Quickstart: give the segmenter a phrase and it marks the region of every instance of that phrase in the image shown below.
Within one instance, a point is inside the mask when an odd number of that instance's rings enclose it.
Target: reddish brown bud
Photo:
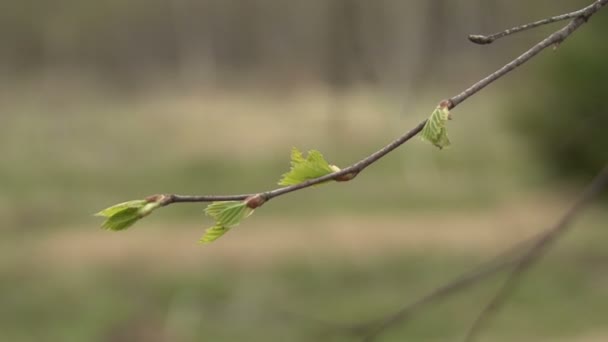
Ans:
[[[454,106],[451,100],[449,99],[445,99],[439,103],[439,107],[442,108],[447,108],[448,110],[453,108]]]
[[[158,202],[162,201],[162,200],[165,196],[166,195],[156,194],[154,195],[152,195],[145,198],[145,200],[147,203]]]
[[[256,194],[245,199],[245,203],[249,208],[254,209],[255,209],[261,206],[266,202],[266,197],[261,194]]]
[[[171,195],[161,194],[157,194],[146,197],[145,200],[148,203],[158,203],[162,206],[164,206],[168,204],[171,200]]]
[[[336,176],[335,181],[340,182],[344,182],[349,181],[353,179],[357,176],[358,173],[356,172],[351,172],[337,177]]]

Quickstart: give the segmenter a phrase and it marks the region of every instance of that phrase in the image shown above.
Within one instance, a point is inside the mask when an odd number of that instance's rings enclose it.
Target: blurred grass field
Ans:
[[[1,251],[0,341],[357,341],[342,328],[347,324],[378,318],[553,223],[575,197],[578,187],[562,188],[542,178],[542,167],[508,128],[499,97],[491,91],[458,107],[448,127],[454,146],[442,152],[416,138],[374,165],[350,183],[323,186],[294,193],[269,202],[243,224],[210,246],[196,244],[209,220],[202,215],[203,205],[177,205],[161,210],[124,233],[100,231],[99,220],[90,214],[114,203],[158,193],[211,194],[253,192],[274,188],[281,174],[288,169],[290,148],[319,149],[329,161],[343,167],[373,152],[427,116],[439,100],[433,93],[410,103],[375,89],[357,88],[336,100],[322,86],[302,89],[230,88],[146,89],[135,95],[124,95],[118,90],[85,87],[78,81],[59,83],[52,81],[15,85],[1,92],[0,137],[0,183]],[[527,278],[505,309],[485,331],[482,341],[603,341],[608,335],[604,317],[608,314],[606,260],[608,256],[600,241],[606,238],[606,210],[595,206]],[[383,335],[382,341],[457,341],[498,285],[499,276],[426,311]]]

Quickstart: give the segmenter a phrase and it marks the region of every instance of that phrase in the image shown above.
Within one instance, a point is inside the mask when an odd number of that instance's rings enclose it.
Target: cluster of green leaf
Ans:
[[[207,229],[200,242],[205,243],[210,243],[216,240],[222,236],[232,228],[240,224],[241,221],[252,214],[254,210],[247,205],[247,201],[226,201],[224,202],[214,202],[208,206],[205,210],[206,215],[212,217],[215,221],[214,225]],[[314,179],[340,170],[337,167],[328,163],[319,151],[313,150],[309,151],[305,159],[303,155],[297,148],[293,148],[291,155],[291,167],[290,171],[284,174],[278,184],[285,186],[298,184],[307,180]]]
[[[264,199],[259,204],[253,205],[246,200],[242,201],[228,201],[214,202],[206,207],[205,214],[215,220],[214,225],[207,229],[199,242],[204,243],[210,243],[218,239],[235,226],[239,225],[241,221],[252,214],[255,208],[262,204]],[[310,150],[306,157],[295,146],[291,153],[291,168],[287,173],[283,174],[278,184],[282,186],[294,185],[340,171],[339,167],[328,163],[320,152],[316,150]],[[162,197],[149,200],[137,200],[121,203],[103,210],[95,215],[107,217],[101,227],[116,231],[126,229],[142,218],[148,215],[154,210],[161,206]],[[448,147],[450,143],[446,132],[445,123],[449,118],[449,111],[446,106],[440,105],[433,112],[422,130],[422,138],[429,141],[439,148]]]
[[[215,220],[214,225],[206,230],[200,242],[205,243],[213,242],[222,236],[230,229],[240,224],[241,221],[252,214],[256,206],[250,207],[248,201],[230,201],[214,202],[206,207],[205,214]],[[134,200],[118,204],[105,209],[95,215],[107,218],[101,226],[106,229],[115,231],[127,229],[140,219],[148,215],[154,210],[161,206],[162,197],[156,197],[149,200]],[[319,151],[310,150],[306,159],[298,149],[293,148],[291,155],[291,170],[284,174],[279,182],[279,185],[291,185],[298,184],[307,180],[317,178],[341,170],[337,167],[327,162]]]

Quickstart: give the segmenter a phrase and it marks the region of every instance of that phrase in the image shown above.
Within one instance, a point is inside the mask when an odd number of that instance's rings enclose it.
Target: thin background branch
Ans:
[[[480,315],[467,335],[466,341],[470,341],[479,330],[484,319],[489,318],[489,315],[497,310],[521,276],[547,249],[559,237],[570,228],[575,217],[579,215],[598,194],[608,186],[608,163],[594,179],[573,205],[556,224],[532,239],[521,242],[497,256],[476,270],[469,272],[415,300],[396,312],[373,322],[359,325],[363,331],[368,327],[363,340],[369,342],[375,340],[380,334],[396,324],[401,323],[429,304],[446,296],[468,287],[501,271],[510,267],[515,267],[504,285],[496,296]]]
[[[556,225],[546,231],[526,252],[517,263],[502,286],[496,294],[480,313],[469,330],[465,338],[465,342],[472,342],[483,327],[491,318],[504,304],[506,300],[513,291],[524,274],[528,270],[533,266],[555,241],[572,227],[571,223],[576,216],[580,214],[587,205],[605,188],[608,183],[608,164],[606,164],[573,206],[566,213]]]

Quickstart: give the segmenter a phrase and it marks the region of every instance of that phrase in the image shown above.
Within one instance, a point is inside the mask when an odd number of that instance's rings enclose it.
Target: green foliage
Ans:
[[[107,208],[95,214],[95,216],[111,217],[124,211],[130,209],[138,209],[143,207],[147,202],[146,200],[133,200],[131,201],[123,202]]]
[[[114,231],[125,230],[131,226],[140,219],[150,214],[150,213],[161,205],[157,201],[151,202],[144,200],[133,200],[126,202],[120,203],[105,209],[95,214],[97,216],[105,217],[106,219],[102,224],[102,228]]]
[[[238,225],[245,218],[252,214],[254,210],[249,206],[247,201],[224,201],[211,203],[205,210],[206,215],[212,217],[215,221],[214,225],[206,230],[204,235],[200,240],[201,243],[210,243],[221,237],[233,227]],[[294,147],[291,154],[291,167],[290,171],[284,174],[278,184],[284,186],[294,185],[308,180],[317,178],[340,170],[337,166],[331,165],[327,162],[319,151],[314,150],[310,150],[306,159],[298,149]]]
[[[608,155],[608,135],[605,130],[608,125],[608,102],[606,102],[606,83],[608,79],[608,65],[606,61],[608,50],[606,39],[608,32],[608,21],[604,13],[600,13],[572,39],[561,45],[553,56],[543,59],[544,64],[535,70],[528,87],[508,102],[515,104],[510,107],[514,115],[514,127],[523,136],[536,159],[545,163],[546,173],[562,180],[574,180],[587,181],[606,163]],[[532,86],[535,91],[529,91]]]
[[[223,226],[215,225],[211,227],[206,229],[205,233],[199,242],[204,243],[210,243],[216,240],[225,234],[230,228]]]
[[[446,121],[450,119],[449,109],[447,107],[439,105],[433,112],[427,121],[421,133],[422,139],[430,142],[434,145],[441,149],[450,145],[451,143],[447,135],[447,131],[445,125]]]
[[[286,186],[298,184],[308,180],[317,178],[341,170],[336,166],[328,163],[320,152],[316,150],[310,150],[306,159],[298,149],[294,147],[291,154],[291,167],[290,171],[282,175],[281,179],[278,183],[279,185]]]
[[[212,202],[205,210],[206,215],[210,216],[215,220],[215,224],[210,228],[207,229],[200,241],[202,243],[209,243],[216,240],[222,236],[233,227],[238,225],[245,218],[252,214],[254,210],[248,207],[245,201],[226,201],[222,202]]]

